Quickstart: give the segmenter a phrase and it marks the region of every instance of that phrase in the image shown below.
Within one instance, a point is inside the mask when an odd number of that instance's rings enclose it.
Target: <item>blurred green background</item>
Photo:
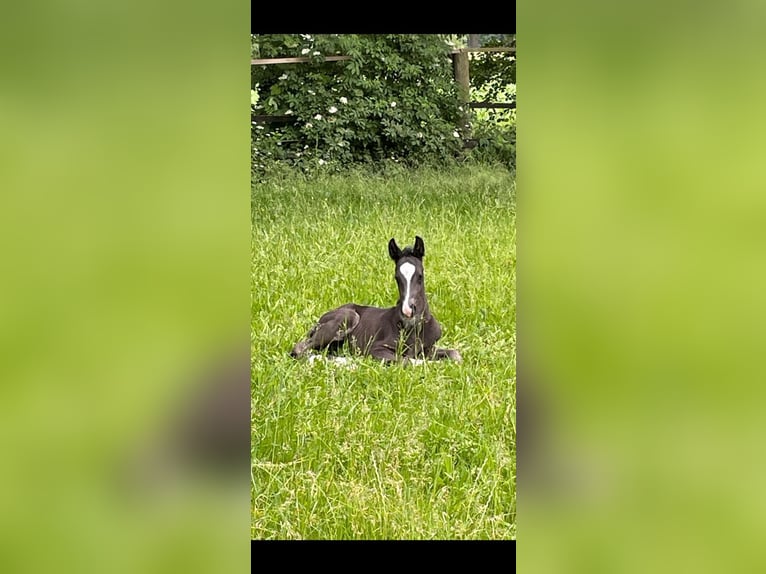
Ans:
[[[211,5],[199,2],[104,3],[81,1],[6,5],[0,27],[0,242],[3,246],[0,310],[0,453],[0,570],[4,572],[123,572],[240,571],[248,566],[249,491],[244,448],[239,479],[210,478],[180,467],[157,482],[134,477],[156,472],[142,463],[166,436],[188,395],[199,392],[195,381],[237,345],[246,348],[249,322],[249,6],[242,1]]]
[[[524,390],[537,390],[547,433],[545,447],[525,450],[524,425],[520,430],[518,564],[523,572],[643,572],[762,571],[766,566],[762,536],[766,526],[766,466],[761,455],[766,428],[763,413],[766,221],[766,76],[762,73],[766,54],[766,4],[749,0],[727,4],[666,2],[618,3],[519,2],[517,26],[519,53],[518,167],[520,356],[519,411],[525,413]],[[531,463],[539,474],[524,476]]]

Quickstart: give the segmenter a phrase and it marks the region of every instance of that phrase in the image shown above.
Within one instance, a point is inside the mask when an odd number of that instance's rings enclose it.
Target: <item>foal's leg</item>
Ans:
[[[462,358],[460,352],[454,349],[450,349],[438,348],[434,347],[429,355],[432,360],[443,360],[447,359],[452,360],[456,362],[462,362]]]
[[[395,350],[384,344],[374,344],[369,350],[368,354],[374,358],[382,361],[388,364],[399,362],[400,358],[396,354]]]
[[[395,363],[399,363],[403,365],[421,365],[425,360],[414,357],[398,356],[394,348],[386,344],[376,344],[378,345],[373,345],[368,354],[379,360],[382,360],[385,364],[390,365]]]
[[[315,326],[309,332],[306,338],[295,345],[290,355],[297,359],[311,349],[322,350],[334,342],[342,342],[357,325],[360,319],[359,315],[351,308],[341,307],[323,315]]]

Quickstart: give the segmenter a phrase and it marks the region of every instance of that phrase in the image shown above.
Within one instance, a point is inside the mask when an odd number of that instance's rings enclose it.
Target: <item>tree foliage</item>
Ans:
[[[516,113],[515,109],[496,109],[476,110],[472,123],[472,131],[476,146],[468,153],[473,159],[484,162],[500,162],[515,170],[516,152]],[[482,52],[471,54],[470,71],[472,90],[472,100],[476,100],[499,103],[516,103],[516,55],[508,52]],[[481,35],[481,47],[516,47],[515,34],[497,34],[495,35]]]
[[[515,54],[507,53],[478,53],[473,55],[470,67],[471,79],[472,84],[482,88],[486,97],[493,101],[502,101],[510,84],[516,84],[516,59]],[[515,35],[485,35],[483,38],[482,47],[516,47]]]

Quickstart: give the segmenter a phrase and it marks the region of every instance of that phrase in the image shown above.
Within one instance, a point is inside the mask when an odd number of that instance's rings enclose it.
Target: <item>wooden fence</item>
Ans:
[[[451,51],[455,80],[458,85],[458,90],[459,96],[462,102],[472,109],[485,108],[515,109],[516,105],[515,102],[506,103],[492,102],[470,102],[470,53],[487,53],[491,52],[500,53],[509,53],[515,55],[516,51],[515,47],[488,47],[484,48],[476,47],[472,48],[471,47]]]
[[[515,55],[516,47],[468,47],[450,51],[453,62],[454,77],[457,84],[460,101],[472,109],[516,109],[516,102],[470,102],[470,53],[509,53]],[[252,114],[252,121],[258,124],[283,125],[297,121],[294,116],[284,115],[272,115]],[[286,57],[280,58],[251,59],[251,66],[261,65],[292,64],[306,63],[312,60],[308,57]],[[331,62],[348,61],[352,57],[340,55],[325,56],[324,61]]]

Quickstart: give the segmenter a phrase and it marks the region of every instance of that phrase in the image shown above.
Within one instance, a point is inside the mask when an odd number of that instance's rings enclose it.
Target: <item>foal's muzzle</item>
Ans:
[[[402,307],[402,312],[406,317],[411,318],[415,315],[417,308],[414,300],[410,300],[409,304],[405,303]]]

